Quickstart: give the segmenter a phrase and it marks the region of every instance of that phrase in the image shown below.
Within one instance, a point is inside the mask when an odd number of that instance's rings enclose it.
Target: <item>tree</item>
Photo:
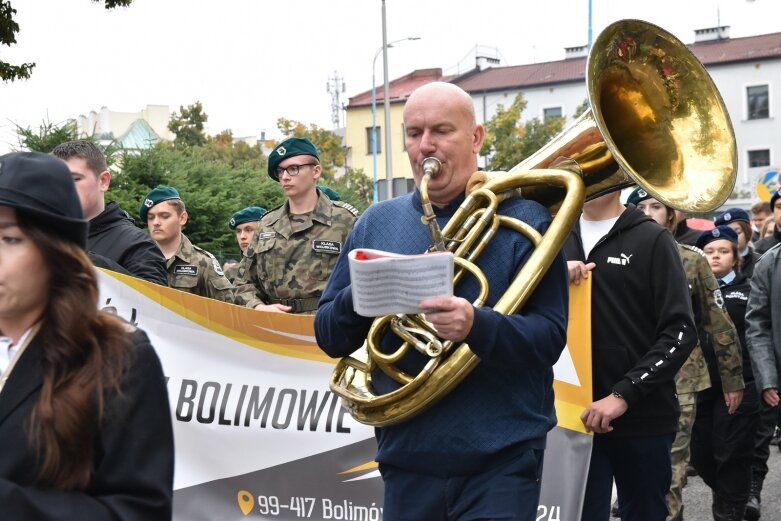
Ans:
[[[534,118],[521,125],[521,114],[527,105],[522,93],[518,93],[511,106],[505,110],[504,105],[498,105],[496,114],[485,124],[486,136],[480,155],[489,156],[487,167],[490,170],[509,170],[538,150],[562,129],[564,122],[564,118]]]
[[[202,145],[206,143],[207,137],[204,131],[204,124],[208,119],[208,115],[203,112],[203,107],[200,101],[196,101],[195,103],[186,107],[180,106],[179,115],[175,111],[169,120],[168,129],[176,135],[174,142],[177,146],[189,147]]]
[[[71,120],[59,125],[46,121],[42,122],[37,131],[29,127],[22,127],[16,124],[16,131],[19,142],[20,149],[45,153],[49,153],[57,146],[62,143],[73,140],[78,139],[78,133],[76,125],[74,121]]]
[[[5,45],[9,47],[16,43],[16,35],[19,31],[19,26],[14,19],[17,11],[11,7],[10,0],[0,0],[0,44]],[[31,75],[32,70],[35,66],[35,63],[25,63],[18,65],[14,65],[0,60],[0,79],[6,82],[21,79],[28,79]],[[129,6],[133,0],[103,0],[106,9],[111,9],[121,6]],[[98,4],[101,0],[91,0]]]

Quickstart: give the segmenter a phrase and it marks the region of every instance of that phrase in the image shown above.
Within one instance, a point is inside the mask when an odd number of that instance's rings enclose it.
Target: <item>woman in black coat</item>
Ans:
[[[749,497],[754,446],[754,435],[759,421],[759,403],[745,337],[745,315],[750,288],[746,275],[740,271],[740,259],[737,234],[730,226],[723,225],[702,233],[696,245],[702,248],[716,277],[719,281],[722,301],[735,326],[742,349],[742,366],[745,386],[742,403],[735,411],[728,410],[722,399],[719,380],[711,375],[713,387],[699,394],[698,401],[698,413],[694,426],[692,442],[692,463],[702,478],[714,491],[714,519],[721,521],[741,521]],[[705,352],[710,370],[713,374],[716,361],[712,353]]]
[[[84,520],[159,521],[172,519],[173,436],[165,382],[159,361],[145,334],[115,316],[98,310],[97,275],[84,250],[87,228],[71,174],[63,161],[41,153],[15,153],[0,157],[0,381],[0,519],[12,521]]]

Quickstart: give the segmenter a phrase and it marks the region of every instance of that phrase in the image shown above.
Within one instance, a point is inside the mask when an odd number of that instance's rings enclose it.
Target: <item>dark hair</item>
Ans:
[[[63,143],[54,148],[52,155],[66,161],[75,157],[85,160],[88,166],[96,176],[108,169],[105,156],[98,146],[91,142],[83,140],[76,140]]]
[[[29,420],[28,431],[29,441],[40,466],[37,485],[66,490],[83,490],[89,485],[94,469],[96,434],[104,416],[106,396],[110,392],[119,392],[120,382],[130,362],[129,325],[114,315],[98,310],[97,275],[85,252],[75,243],[52,235],[35,216],[17,210],[18,225],[38,248],[48,269],[49,278],[49,300],[41,318],[42,360],[43,385]]]

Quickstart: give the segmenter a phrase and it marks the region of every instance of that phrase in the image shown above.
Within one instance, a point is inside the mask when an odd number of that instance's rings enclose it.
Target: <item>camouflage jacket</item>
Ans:
[[[270,211],[262,217],[250,244],[241,260],[235,282],[237,290],[237,303],[253,308],[259,304],[279,303],[292,306],[292,312],[313,312],[344,244],[356,220],[357,210],[348,204],[340,201],[332,201],[318,190],[319,197],[314,209],[310,214],[298,216],[290,215],[288,202]]]
[[[676,376],[677,393],[691,393],[709,388],[711,384],[703,348],[715,354],[723,391],[735,391],[743,388],[741,349],[735,328],[724,307],[724,301],[717,281],[702,251],[692,246],[677,244],[688,280],[694,315],[700,341]]]
[[[169,286],[186,292],[230,303],[234,303],[234,287],[225,276],[217,259],[210,253],[192,244],[186,236],[182,233],[182,240],[178,249],[174,256],[167,260],[167,275]]]

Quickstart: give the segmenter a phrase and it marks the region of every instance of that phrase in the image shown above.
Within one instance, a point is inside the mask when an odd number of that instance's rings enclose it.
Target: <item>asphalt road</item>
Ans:
[[[770,469],[763,486],[762,498],[761,521],[781,521],[781,478],[781,453],[777,446],[771,446],[770,456],[768,464]],[[690,477],[687,485],[684,489],[684,521],[713,521],[711,510],[711,491],[699,477]]]

